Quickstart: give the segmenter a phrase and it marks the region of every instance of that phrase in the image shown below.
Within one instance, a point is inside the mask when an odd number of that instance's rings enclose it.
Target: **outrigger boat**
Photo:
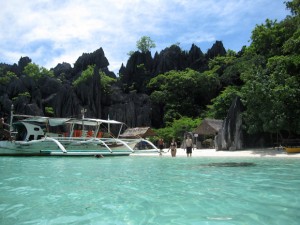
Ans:
[[[155,145],[149,141],[141,138],[139,139],[128,139],[118,138],[121,132],[124,123],[113,120],[107,120],[88,118],[77,119],[71,118],[56,118],[16,115],[11,112],[11,119],[9,133],[11,138],[8,140],[0,140],[0,155],[35,155],[66,156],[83,156],[92,155],[97,157],[108,156],[127,156],[134,152],[134,146],[138,143],[142,141],[146,142],[158,151]],[[119,125],[120,127],[117,137],[114,137],[109,130],[111,125]],[[13,123],[13,118],[20,118],[24,118]],[[103,128],[108,128],[106,133]]]
[[[300,153],[300,146],[293,146],[289,147],[284,147],[285,151],[288,153]]]
[[[300,139],[295,138],[293,139],[283,139],[283,141],[282,145],[284,149],[287,153],[300,153]]]

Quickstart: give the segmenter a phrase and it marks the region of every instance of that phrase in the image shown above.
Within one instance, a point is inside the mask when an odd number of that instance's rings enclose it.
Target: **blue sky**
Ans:
[[[25,0],[2,1],[0,11],[0,62],[10,64],[17,63],[21,57],[27,56],[31,58],[33,62],[48,69],[55,67],[59,63],[66,62],[72,65],[82,53],[90,53],[102,47],[110,64],[109,69],[117,74],[122,63],[126,64],[128,57],[127,53],[136,50],[136,42],[143,36],[149,36],[156,44],[156,48],[152,49],[152,56],[156,51],[159,52],[173,44],[180,43],[180,47],[184,50],[189,50],[192,44],[196,44],[205,53],[216,40],[221,40],[225,48],[239,51],[244,45],[248,46],[252,31],[256,24],[263,24],[267,18],[280,21],[290,13],[285,8],[284,0]]]

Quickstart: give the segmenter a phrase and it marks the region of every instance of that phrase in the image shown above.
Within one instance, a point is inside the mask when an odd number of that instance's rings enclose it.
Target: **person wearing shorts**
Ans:
[[[185,141],[185,145],[186,149],[187,157],[191,157],[192,153],[193,146],[193,142],[190,136],[189,135]]]
[[[162,155],[163,150],[164,146],[164,142],[162,138],[161,137],[158,141],[158,146],[160,150],[160,155]]]

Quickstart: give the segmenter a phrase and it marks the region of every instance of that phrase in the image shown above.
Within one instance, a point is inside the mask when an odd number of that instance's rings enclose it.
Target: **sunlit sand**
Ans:
[[[288,154],[282,149],[274,148],[270,148],[268,149],[253,149],[234,151],[217,151],[214,149],[197,149],[193,150],[192,155],[192,157],[277,157],[296,158],[300,158],[300,153],[294,154]],[[171,157],[171,152],[167,150],[169,149],[164,149],[164,151],[161,156],[157,153],[138,153],[138,151],[135,151],[137,152],[130,155],[132,156],[150,156],[167,157]],[[184,149],[177,149],[177,152],[176,157],[187,157]]]

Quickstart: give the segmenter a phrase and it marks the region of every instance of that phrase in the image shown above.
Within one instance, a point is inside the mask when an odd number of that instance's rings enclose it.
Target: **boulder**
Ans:
[[[236,97],[233,101],[231,106],[225,119],[223,122],[222,127],[218,133],[216,137],[216,141],[215,145],[217,150],[239,150],[243,148],[243,141],[242,120],[242,104],[239,97]]]

